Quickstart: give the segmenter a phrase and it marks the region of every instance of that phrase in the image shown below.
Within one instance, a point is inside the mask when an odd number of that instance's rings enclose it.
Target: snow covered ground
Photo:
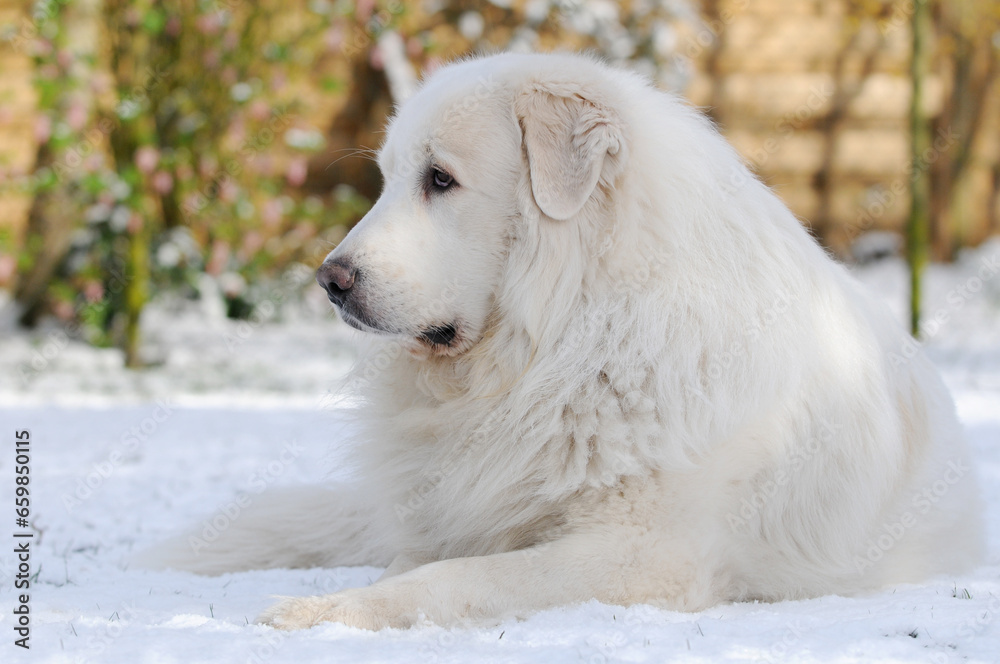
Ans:
[[[270,596],[326,593],[370,583],[381,571],[373,568],[260,571],[205,579],[184,573],[153,573],[128,566],[129,555],[182,529],[233,513],[238,495],[252,499],[274,486],[315,481],[342,472],[334,446],[348,424],[327,390],[351,362],[350,332],[331,316],[318,292],[279,319],[249,324],[232,323],[209,311],[160,305],[143,322],[160,365],[137,373],[121,370],[118,352],[95,350],[67,340],[51,327],[30,335],[5,327],[0,344],[0,478],[0,512],[8,515],[0,555],[0,662],[108,662],[112,663],[275,662],[1000,662],[1000,335],[1000,241],[965,256],[958,266],[932,267],[926,305],[933,322],[927,347],[952,388],[975,451],[986,501],[989,562],[973,574],[894,589],[862,598],[825,597],[801,602],[725,605],[691,615],[638,606],[627,609],[593,602],[549,611],[494,627],[444,629],[436,626],[372,633],[333,624],[288,634],[252,624],[254,616],[273,602]],[[31,431],[32,567],[30,652],[14,646],[15,579],[13,493],[14,431]],[[855,271],[904,316],[905,271],[891,259]]]

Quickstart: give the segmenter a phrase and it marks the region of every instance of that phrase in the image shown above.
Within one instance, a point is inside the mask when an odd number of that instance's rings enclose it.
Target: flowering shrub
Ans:
[[[138,364],[139,316],[151,294],[168,288],[196,298],[206,275],[216,282],[230,316],[247,317],[256,305],[252,284],[301,263],[313,268],[352,223],[364,214],[378,190],[378,172],[348,149],[374,146],[391,102],[393,60],[382,38],[395,34],[402,45],[395,62],[412,70],[429,70],[456,54],[487,48],[597,47],[615,60],[628,60],[667,81],[683,75],[683,62],[671,56],[673,22],[685,7],[638,3],[626,11],[606,2],[473,3],[456,0],[427,5],[394,0],[328,1],[318,0],[105,0],[101,3],[39,0],[21,24],[0,33],[0,38],[33,57],[39,103],[35,131],[38,149],[35,171],[10,180],[35,198],[23,240],[0,233],[0,277],[17,269],[16,296],[25,309],[21,319],[29,324],[42,314],[55,314],[94,343],[123,346],[128,364]],[[95,44],[74,34],[87,26],[100,30]],[[345,117],[353,118],[337,146],[329,143]]]

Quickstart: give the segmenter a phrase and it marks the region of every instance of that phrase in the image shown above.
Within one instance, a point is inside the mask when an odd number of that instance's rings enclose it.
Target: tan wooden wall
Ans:
[[[30,33],[31,23],[26,11],[28,3],[18,0],[0,0],[0,26],[14,31],[15,39],[8,43],[0,43],[0,186],[10,183],[12,174],[28,172],[32,168],[35,157],[35,122],[36,95],[32,82],[32,65],[30,57],[23,46],[27,42],[17,39]],[[19,232],[25,221],[31,200],[26,194],[9,192],[0,194],[0,226]]]
[[[834,249],[845,254],[853,237],[865,230],[902,230],[909,206],[906,188],[910,163],[908,133],[910,33],[905,3],[895,3],[881,19],[862,23],[848,14],[847,3],[837,0],[723,0],[704,2],[707,32],[697,44],[711,44],[695,52],[697,73],[686,94],[697,104],[707,107],[724,133],[768,184],[775,188],[792,209]],[[994,93],[982,140],[976,146],[975,172],[963,184],[969,199],[966,239],[975,243],[1000,229],[990,227],[990,207],[998,205],[992,173],[1000,146],[1000,101]],[[948,82],[939,77],[929,80],[923,109],[932,114],[939,113]],[[938,138],[939,146],[954,138],[945,133]]]

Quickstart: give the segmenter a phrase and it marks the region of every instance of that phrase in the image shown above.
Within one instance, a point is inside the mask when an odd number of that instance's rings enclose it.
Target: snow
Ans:
[[[270,320],[241,325],[205,309],[160,302],[142,321],[159,365],[136,373],[121,369],[118,351],[96,350],[62,337],[54,326],[29,334],[6,325],[0,351],[0,434],[4,440],[0,505],[13,506],[13,436],[16,429],[31,430],[32,568],[30,653],[14,646],[15,562],[9,545],[0,559],[0,662],[192,663],[197,662],[808,662],[1000,662],[1000,360],[1000,279],[988,269],[1000,258],[1000,241],[964,255],[957,265],[931,266],[926,310],[940,319],[928,329],[926,348],[953,391],[974,450],[987,506],[988,563],[972,574],[894,588],[863,598],[824,597],[801,602],[723,605],[692,615],[639,606],[624,608],[593,602],[550,610],[497,625],[447,629],[431,625],[373,633],[333,624],[288,634],[251,623],[279,595],[318,594],[369,584],[381,571],[374,568],[273,570],[209,577],[131,568],[129,555],[190,526],[218,520],[273,486],[315,482],[345,472],[335,446],[350,424],[328,389],[350,364],[352,333],[330,315],[317,292]],[[902,321],[905,314],[905,269],[891,258],[854,269],[857,274],[884,297]]]

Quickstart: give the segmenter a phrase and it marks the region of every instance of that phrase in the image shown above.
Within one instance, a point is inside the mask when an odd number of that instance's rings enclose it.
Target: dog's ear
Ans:
[[[599,182],[607,162],[623,151],[623,134],[620,120],[615,112],[593,100],[593,96],[578,87],[568,86],[545,86],[537,84],[522,92],[515,100],[514,109],[522,131],[523,142],[529,163],[532,193],[539,208],[549,217],[560,220],[570,218],[581,210]]]

